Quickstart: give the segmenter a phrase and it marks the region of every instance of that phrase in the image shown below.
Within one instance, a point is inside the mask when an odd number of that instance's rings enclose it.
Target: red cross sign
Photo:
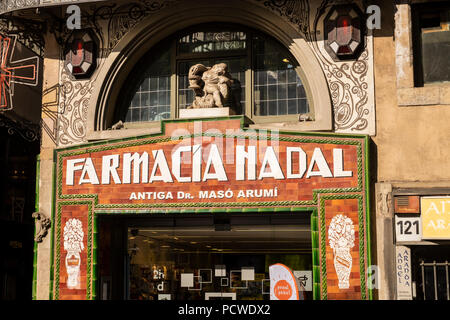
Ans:
[[[31,86],[36,86],[38,82],[39,56],[36,56],[18,60],[13,60],[14,55],[14,51],[16,47],[16,37],[4,37],[0,34],[0,111],[9,110],[13,108],[12,97],[14,94],[14,84],[21,84]]]

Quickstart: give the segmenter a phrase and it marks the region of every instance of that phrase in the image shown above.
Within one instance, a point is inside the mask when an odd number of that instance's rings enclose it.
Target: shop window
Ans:
[[[415,85],[420,86],[436,83],[450,82],[450,60],[447,58],[450,51],[450,5],[440,3],[434,4],[426,3],[428,4],[413,5],[412,10],[413,17],[414,59]]]
[[[312,283],[313,261],[312,257],[310,215],[294,215],[287,213],[275,214],[238,214],[191,216],[182,216],[175,218],[156,216],[130,219],[106,218],[101,220],[100,250],[99,261],[101,298],[108,299],[155,300],[270,300],[270,287],[269,266],[280,262],[292,270],[298,281],[299,300],[313,300]]]
[[[300,66],[287,49],[270,36],[253,30],[234,26],[228,26],[218,29],[211,26],[200,26],[180,33],[159,43],[139,61],[125,83],[119,110],[116,116],[116,122],[120,120],[131,126],[137,123],[158,121],[164,119],[177,118],[180,110],[191,106],[194,99],[194,91],[189,88],[188,70],[194,65],[201,64],[208,67],[221,63],[226,63],[231,78],[230,95],[224,106],[231,108],[235,114],[243,114],[257,122],[268,122],[298,120],[299,115],[305,115],[305,119],[314,119],[308,102],[306,90],[299,74]]]

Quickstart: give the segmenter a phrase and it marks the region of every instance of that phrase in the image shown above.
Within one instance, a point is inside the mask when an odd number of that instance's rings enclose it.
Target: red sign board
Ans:
[[[357,189],[361,178],[358,171],[358,161],[359,145],[350,139],[330,139],[311,136],[296,137],[280,135],[271,135],[262,139],[239,130],[232,133],[205,135],[196,137],[186,136],[182,139],[173,136],[169,137],[146,138],[133,142],[124,142],[114,143],[102,148],[92,147],[61,155],[59,164],[61,169],[60,186],[60,195],[98,195],[98,204],[106,207],[111,204],[157,206],[163,208],[164,204],[179,206],[201,207],[206,203],[219,203],[223,206],[244,203],[272,202],[274,206],[299,204],[313,200],[314,190],[346,189],[351,191]]]

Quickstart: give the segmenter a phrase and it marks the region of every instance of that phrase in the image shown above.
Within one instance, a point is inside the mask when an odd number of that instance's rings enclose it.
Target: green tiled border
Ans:
[[[36,300],[37,298],[37,261],[38,249],[38,245],[36,241],[34,241],[33,250],[33,267],[32,290],[32,300]],[[40,170],[40,157],[38,154],[36,161],[36,174],[35,197],[35,212],[39,212],[39,192]],[[36,236],[36,224],[34,224],[34,239]]]
[[[313,277],[313,300],[320,300],[320,269],[319,246],[319,229],[317,209],[315,208],[311,215],[311,237],[312,243]]]

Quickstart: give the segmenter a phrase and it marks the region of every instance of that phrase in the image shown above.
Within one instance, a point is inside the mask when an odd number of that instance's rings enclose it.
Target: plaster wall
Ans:
[[[396,46],[394,32],[394,6],[385,1],[382,8],[382,29],[375,32],[374,37],[374,60],[375,76],[376,122],[377,134],[373,138],[376,148],[376,174],[376,181],[381,182],[440,182],[441,186],[450,186],[450,128],[449,124],[450,114],[450,105],[429,105],[399,106],[397,94],[402,82],[397,80],[397,67],[395,58],[400,49]],[[417,96],[417,92],[412,94]]]

